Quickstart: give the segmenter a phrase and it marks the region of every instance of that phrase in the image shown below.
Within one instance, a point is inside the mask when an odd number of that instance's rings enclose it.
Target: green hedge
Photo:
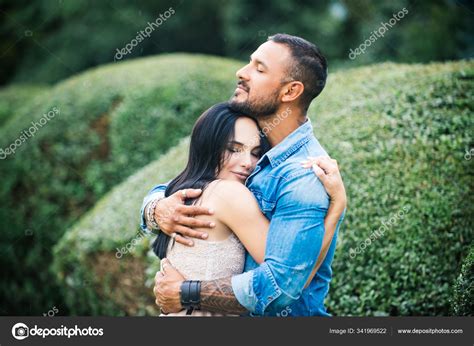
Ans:
[[[235,85],[234,74],[240,63],[231,60],[200,55],[171,54],[107,65],[81,74],[55,85],[45,94],[27,101],[0,130],[0,149],[5,149],[17,141],[16,153],[0,161],[0,173],[3,179],[0,189],[0,218],[2,222],[2,232],[0,237],[1,265],[4,270],[4,279],[0,284],[2,314],[40,314],[63,299],[48,269],[51,259],[51,249],[65,231],[73,224],[112,187],[178,143],[180,138],[189,133],[196,118],[210,105],[228,98]],[[35,135],[22,143],[21,137],[33,122],[37,122]]]
[[[458,316],[473,316],[474,312],[474,293],[473,289],[474,281],[474,247],[471,247],[470,252],[463,262],[460,273],[454,284],[454,292],[452,302],[452,314]]]
[[[333,100],[323,96],[316,112],[321,112],[321,128],[316,131],[330,152],[340,161],[347,187],[349,203],[344,229],[341,235],[333,268],[335,276],[331,286],[328,303],[331,312],[337,315],[449,315],[450,288],[462,258],[467,252],[473,238],[473,204],[472,178],[474,171],[473,162],[464,159],[466,148],[473,148],[474,63],[469,62],[407,66],[387,64],[360,69],[357,76],[342,73],[332,80],[326,94],[347,94],[345,102],[334,101],[332,112],[327,118],[323,117]]]
[[[474,202],[472,190],[473,162],[464,159],[465,149],[473,146],[474,120],[472,116],[474,64],[471,60],[445,64],[415,65],[384,64],[344,71],[332,74],[327,87],[310,112],[316,135],[332,156],[339,160],[347,188],[349,203],[346,219],[341,231],[333,267],[334,275],[327,304],[334,315],[448,315],[451,286],[461,261],[472,243]],[[66,304],[79,314],[142,314],[153,313],[152,280],[158,264],[158,259],[147,250],[151,238],[138,236],[138,214],[142,199],[149,188],[174,176],[185,166],[186,146],[184,142],[164,157],[137,173],[107,196],[66,234],[55,249],[55,269],[62,285],[67,285],[69,294]],[[146,279],[136,281],[133,287],[114,286],[112,291],[122,297],[146,286],[148,297],[132,309],[123,308],[127,301],[114,298],[111,293],[103,295],[110,288],[102,283],[103,276],[87,259],[95,256],[112,259],[111,267],[124,260],[138,260],[146,270]],[[133,249],[133,254],[120,259],[112,258],[118,248],[126,246],[137,237],[141,240]],[[136,274],[124,268],[113,279],[118,282],[131,278]],[[383,234],[375,239],[372,233],[383,225],[389,223]],[[371,244],[356,254],[357,246],[369,237]],[[81,285],[84,281],[97,283],[91,290],[84,291]]]
[[[72,314],[90,314],[131,315],[156,313],[152,291],[153,276],[159,268],[159,260],[150,250],[150,243],[153,239],[152,235],[142,233],[139,227],[139,211],[143,198],[150,189],[150,179],[158,181],[168,181],[176,175],[176,169],[184,168],[190,140],[186,139],[159,159],[145,167],[111,191],[69,231],[64,235],[54,249],[54,261],[53,268],[60,282],[67,288],[66,303]],[[104,273],[102,265],[97,267],[97,263],[106,263],[105,267],[113,270]],[[139,267],[139,270],[130,270],[132,263]],[[131,285],[124,286],[123,283],[131,281]]]
[[[0,127],[17,113],[21,112],[21,108],[25,106],[30,100],[41,95],[44,95],[49,89],[49,87],[42,85],[30,85],[16,84],[0,89]]]

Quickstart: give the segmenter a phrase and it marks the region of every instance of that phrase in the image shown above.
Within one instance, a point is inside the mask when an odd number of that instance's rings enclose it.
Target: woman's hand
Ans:
[[[322,182],[331,199],[331,203],[336,203],[346,208],[347,198],[345,189],[336,160],[332,159],[328,156],[319,156],[317,157],[308,157],[307,161],[302,162],[302,166],[305,168],[312,168],[314,172]]]

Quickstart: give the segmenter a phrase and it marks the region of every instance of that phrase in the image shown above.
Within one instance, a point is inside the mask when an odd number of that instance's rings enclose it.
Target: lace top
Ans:
[[[168,246],[167,257],[175,268],[182,273],[187,280],[212,280],[232,276],[243,272],[245,260],[245,248],[233,232],[227,239],[220,241],[212,241],[197,239],[193,239],[195,246],[189,247],[176,242],[174,245],[172,240]]]

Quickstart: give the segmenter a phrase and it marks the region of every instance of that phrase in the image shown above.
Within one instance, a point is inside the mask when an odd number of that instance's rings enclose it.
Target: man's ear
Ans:
[[[292,102],[296,100],[302,94],[304,90],[304,84],[298,81],[293,81],[289,83],[283,88],[283,93],[282,102]]]

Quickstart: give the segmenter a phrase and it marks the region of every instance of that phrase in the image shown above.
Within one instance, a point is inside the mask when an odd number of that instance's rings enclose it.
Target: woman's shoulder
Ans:
[[[228,195],[232,195],[236,193],[239,194],[251,194],[247,187],[243,184],[236,181],[231,180],[217,179],[209,184],[208,191],[212,194],[218,193]]]
[[[225,201],[227,205],[237,205],[248,202],[250,199],[254,200],[253,195],[245,185],[236,181],[219,179],[214,181],[210,183],[207,189],[207,199],[216,203],[221,203]]]

